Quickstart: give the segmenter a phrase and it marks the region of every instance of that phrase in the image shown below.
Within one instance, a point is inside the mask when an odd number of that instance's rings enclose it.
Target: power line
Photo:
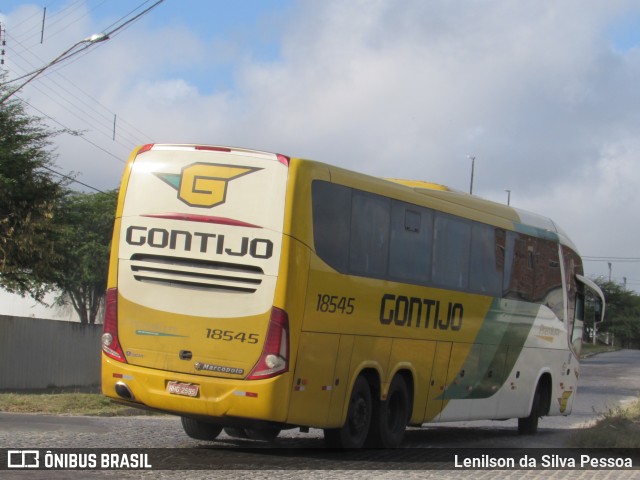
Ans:
[[[139,5],[128,13],[117,20],[106,28],[107,29],[112,28],[113,26],[118,24],[118,23],[134,13],[146,4],[150,2],[152,0],[146,0],[141,4]],[[157,4],[150,7],[154,8]],[[146,12],[142,12],[143,15]],[[162,2],[157,2],[160,3]]]
[[[124,138],[127,144],[123,143],[119,140],[113,140],[111,133],[113,118],[107,118],[99,113],[94,111],[84,109],[77,104],[64,97],[58,96],[62,101],[66,102],[69,106],[66,105],[37,86],[33,87],[45,96],[85,124],[86,126],[93,127],[94,131],[114,142],[127,150],[131,150],[136,145],[141,143],[132,137]],[[81,99],[75,97],[79,102],[83,103]],[[61,89],[65,90],[64,87],[60,86]],[[72,92],[67,92],[72,96]],[[109,133],[105,133],[108,129]],[[77,111],[72,110],[71,107]]]
[[[61,9],[49,15],[49,26],[55,25],[73,13],[78,5],[83,3],[84,0],[76,0],[73,2],[69,3]],[[40,28],[31,33],[25,32],[21,37],[26,43],[32,39],[36,40],[27,48],[30,48],[41,43],[41,36],[42,32]],[[38,22],[34,24],[34,27],[40,27],[42,26],[40,19],[49,6],[55,2],[50,2],[48,5],[44,6],[43,10],[39,10],[26,20],[17,25],[16,28],[32,18],[38,17]],[[64,28],[55,33],[64,32]],[[48,37],[55,36],[50,34]]]
[[[40,11],[37,11],[37,12],[24,19],[20,22],[14,25],[12,25],[12,27],[17,28],[23,25],[31,20],[31,19],[38,18],[38,25],[41,17],[41,15]],[[53,0],[43,7],[45,9],[49,7],[53,4],[57,2],[59,0]]]
[[[149,3],[152,0],[145,0],[134,9],[109,26],[106,30],[110,30],[106,33],[102,35],[106,36],[106,37],[119,34],[121,30],[126,28],[159,5],[165,1],[163,0],[158,0],[150,6],[131,18],[127,19],[131,15]],[[53,62],[49,63],[43,67],[5,82],[7,84],[32,75],[36,76],[41,74],[46,69],[67,60],[72,57],[82,53],[79,58],[89,52],[84,52],[93,44],[88,44],[79,49],[72,51],[75,47],[73,47],[63,54]],[[131,125],[120,117],[119,118],[120,121],[136,131],[146,138],[150,138],[150,136],[145,134]],[[111,112],[111,117],[105,120],[110,127],[112,124],[112,118],[115,118],[116,113]],[[94,98],[84,92],[82,92],[94,101],[101,105],[105,110],[110,111],[102,105]],[[128,140],[133,144],[141,143],[136,139],[132,137]],[[67,80],[75,87],[81,91],[78,86]],[[57,73],[57,70],[54,68],[53,72],[48,73]],[[72,62],[65,62],[65,64],[74,63]],[[16,42],[21,44],[24,47],[17,39]],[[96,7],[95,7],[90,11],[93,11]],[[123,24],[121,22],[126,19]],[[68,89],[66,93],[70,93]],[[17,51],[16,54],[20,55]],[[115,28],[110,28],[115,26]]]
[[[124,164],[126,162],[117,156],[89,140],[83,135],[77,135],[82,139],[120,162]],[[71,129],[52,117],[48,115],[39,109],[35,107],[25,100],[21,100],[35,110],[59,125],[67,131],[73,131]]]
[[[56,171],[46,166],[42,165],[41,168],[45,169],[53,173],[71,181],[77,183],[93,190],[99,193],[115,196],[112,192],[106,192],[101,190],[97,188],[82,182],[70,176]]]
[[[96,104],[110,115],[102,114],[85,100],[81,99],[54,79],[54,75],[46,74],[42,76],[49,79],[59,88],[83,104],[88,108],[90,113],[84,112],[85,115],[95,118],[94,114],[101,116],[104,120],[104,126],[109,128],[111,132],[113,118],[116,114],[94,97],[85,91],[67,77],[55,69],[52,73],[69,84],[83,95]],[[128,129],[120,132],[120,136],[129,137],[128,141],[135,145],[146,142],[140,142],[139,139],[131,135],[127,130],[131,130],[137,132],[143,138],[148,140],[151,136],[143,132],[119,116],[119,122],[128,126]],[[71,104],[74,104],[65,96],[60,96],[58,90],[48,87],[45,82],[40,82],[43,88],[47,88],[50,92]],[[33,68],[33,64],[25,59],[26,62]],[[34,55],[41,63],[43,61]],[[79,106],[75,108],[82,110]],[[20,79],[28,75],[23,75]]]
[[[26,85],[32,81],[47,69],[52,66],[61,63],[85,50],[91,48],[94,44],[102,42],[109,39],[109,36],[105,34],[97,34],[82,40],[74,44],[53,60],[31,74],[29,78],[16,87],[0,99],[0,104],[5,102],[10,97],[22,89]],[[5,83],[11,83],[12,80]],[[77,47],[81,47],[78,50]]]
[[[72,25],[78,22],[83,18],[89,15],[107,1],[103,0],[101,3],[86,11],[68,23],[65,24],[59,29],[50,34],[47,35],[47,38],[51,38],[56,36],[63,32]],[[51,29],[51,27],[63,21],[65,19],[64,17],[56,20],[56,21],[49,23],[48,28]],[[83,0],[81,2],[83,7],[85,3]],[[70,16],[73,12],[70,12]]]
[[[52,78],[51,81],[57,88],[55,89],[50,87],[48,82],[32,86],[38,91],[77,118],[82,122],[83,126],[87,125],[92,127],[107,138],[112,139],[111,135],[113,114],[108,116],[101,112],[86,101],[80,98],[73,92]],[[135,145],[140,143],[139,139],[135,138],[125,131],[120,134],[129,144],[125,145],[119,140],[114,141],[129,151]],[[66,92],[68,95],[60,95],[61,91]],[[46,93],[43,89],[47,89]],[[108,129],[109,133],[105,133]]]
[[[596,262],[611,262],[632,263],[636,263],[640,262],[640,257],[616,257],[594,256],[582,256],[583,261]]]
[[[85,41],[81,41],[74,45],[62,54],[58,56],[55,60],[46,64],[45,66],[16,78],[6,81],[5,84],[8,84],[30,75],[37,75],[46,69],[56,64],[61,63],[69,58],[77,55],[92,46],[98,42],[88,42],[84,45],[81,44]],[[109,38],[113,35],[117,34],[120,30],[126,27],[136,21],[166,0],[157,0],[154,4],[144,10],[128,20],[112,29],[102,34],[101,37],[105,38]],[[116,24],[130,15],[150,1],[151,0],[146,0],[133,10],[113,24],[112,24],[104,30],[107,30]],[[74,51],[73,50],[78,46],[82,47]]]
[[[73,57],[75,61],[86,54],[89,44],[79,49],[73,47],[45,66],[18,77],[6,83],[10,83],[27,77],[31,75],[40,75],[48,67],[55,66],[52,70],[40,78],[48,77],[61,90],[65,91],[68,95],[60,95],[58,91],[51,89],[45,81],[42,86],[73,107],[77,112],[72,111],[60,102],[39,88],[35,87],[40,92],[86,124],[88,124],[98,132],[112,139],[111,134],[107,135],[105,131],[108,127],[111,131],[115,127],[112,121],[116,114],[112,112],[93,97],[85,92],[57,71],[58,64]],[[108,27],[110,31],[104,35],[117,35],[154,8],[161,4],[164,0],[157,1],[133,17],[128,19],[128,17],[148,4],[152,0],[146,0],[133,10]],[[105,111],[109,112],[114,117],[108,117],[102,113],[54,80],[49,74],[53,73],[58,75],[92,101],[98,104]],[[118,122],[127,125],[128,129],[120,133],[120,137],[124,137],[126,141],[133,145],[143,143],[130,134],[129,130],[134,130],[147,139],[151,137],[142,132],[118,115]],[[56,19],[50,26],[61,23],[66,18],[75,13],[74,7],[80,2],[76,1],[67,5],[64,9],[53,14]],[[39,58],[14,36],[13,41],[21,46],[22,50],[13,50],[17,59],[21,59],[34,68],[32,64],[23,56],[21,52],[27,52],[37,58]],[[25,100],[20,100],[67,131],[73,133],[71,129],[58,120],[49,115]],[[122,163],[126,163],[121,158],[92,141],[85,135],[78,135],[86,142]],[[52,172],[95,190],[100,190],[58,172]],[[69,96],[89,109],[87,110],[72,101]],[[129,150],[131,147],[115,141],[121,146]],[[104,1],[85,14],[89,13],[105,3]],[[86,119],[90,118],[97,122],[97,125]],[[68,26],[77,21],[75,18]],[[36,16],[34,13],[28,20]],[[23,71],[28,70],[24,67]],[[72,62],[64,62],[67,64]]]

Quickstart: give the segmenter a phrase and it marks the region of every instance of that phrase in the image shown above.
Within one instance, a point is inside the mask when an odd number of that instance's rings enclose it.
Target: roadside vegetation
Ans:
[[[573,447],[594,448],[640,448],[640,399],[623,408],[617,408],[605,413],[594,426],[577,431],[576,434],[571,437],[569,446]]]
[[[612,346],[599,344],[596,345],[583,343],[582,347],[581,356],[583,358],[600,353],[610,352],[620,350],[620,348]]]
[[[70,392],[48,392],[46,393],[0,393],[0,412],[21,413],[32,413],[58,415],[118,416],[144,415],[149,413],[143,410],[128,407],[111,402],[108,398],[98,393]]]
[[[117,190],[84,193],[72,190],[69,185],[76,181],[73,174],[61,174],[55,162],[54,138],[60,134],[81,135],[81,132],[49,129],[42,119],[29,115],[24,102],[16,98],[7,99],[12,89],[5,81],[6,72],[0,71],[0,138],[0,288],[41,302],[48,292],[56,292],[56,303],[60,305],[72,305],[82,323],[96,324],[99,310],[104,303],[111,237],[117,200]]]

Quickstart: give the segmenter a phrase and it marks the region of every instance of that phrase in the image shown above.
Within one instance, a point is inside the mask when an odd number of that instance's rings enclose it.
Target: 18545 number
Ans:
[[[351,315],[355,309],[355,298],[351,297],[346,297],[324,294],[319,293],[317,296],[317,301],[316,310],[325,313],[335,313],[339,312],[343,314]]]
[[[255,344],[258,343],[259,335],[254,333],[238,332],[226,330],[216,329],[207,329],[207,333],[206,337],[210,339],[216,340],[229,341],[239,341],[243,343]]]

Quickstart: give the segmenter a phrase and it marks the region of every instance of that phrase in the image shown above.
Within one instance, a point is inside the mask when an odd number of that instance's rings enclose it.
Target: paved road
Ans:
[[[88,417],[27,415],[0,413],[0,448],[128,448],[132,449],[155,448],[197,448],[215,455],[224,455],[220,466],[228,470],[216,470],[216,478],[238,478],[241,472],[234,469],[250,458],[254,465],[266,465],[270,470],[254,470],[249,473],[254,478],[292,477],[341,478],[345,476],[363,478],[432,478],[471,478],[469,471],[375,470],[328,470],[320,472],[288,470],[274,475],[274,469],[289,468],[300,462],[317,462],[323,446],[321,431],[313,430],[307,435],[294,430],[283,432],[276,445],[277,449],[261,450],[264,444],[234,439],[222,434],[216,442],[200,442],[189,438],[184,434],[177,418],[165,416],[147,416],[104,418]],[[578,395],[572,416],[546,418],[541,421],[539,434],[535,436],[517,436],[516,421],[496,422],[460,422],[417,429],[411,428],[407,433],[403,450],[409,458],[419,449],[434,447],[509,448],[561,447],[566,445],[568,437],[579,428],[592,422],[601,414],[637,398],[640,387],[640,351],[625,350],[596,356],[583,361]],[[206,472],[191,471],[187,476],[169,471],[138,472],[84,471],[78,478],[144,478],[210,478]],[[384,454],[373,451],[358,459],[356,465],[372,465],[376,468],[384,468],[384,464],[375,464]],[[30,479],[45,478],[67,478],[69,472],[34,472],[28,472]],[[590,478],[591,472],[564,471],[563,477]],[[485,478],[504,478],[515,472],[502,471]],[[11,476],[1,475],[5,478],[22,478],[26,472],[10,472]],[[486,472],[474,473],[473,478],[484,478]],[[607,472],[596,472],[598,478],[606,478]],[[539,476],[543,472],[528,472],[526,476]],[[545,471],[544,478],[553,478],[553,472]],[[625,472],[625,478],[631,478],[635,472]],[[354,468],[354,464],[344,463],[347,468]],[[225,452],[224,447],[236,447]]]

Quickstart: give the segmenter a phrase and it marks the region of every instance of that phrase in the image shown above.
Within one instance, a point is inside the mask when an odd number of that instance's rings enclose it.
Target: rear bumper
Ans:
[[[271,379],[250,381],[218,378],[162,371],[118,362],[102,355],[102,391],[104,395],[114,399],[185,416],[224,418],[242,418],[282,423],[286,423],[291,385],[291,371]],[[168,393],[167,384],[171,381],[198,385],[198,397],[193,397]],[[130,400],[116,393],[117,383],[124,384],[134,398]]]

